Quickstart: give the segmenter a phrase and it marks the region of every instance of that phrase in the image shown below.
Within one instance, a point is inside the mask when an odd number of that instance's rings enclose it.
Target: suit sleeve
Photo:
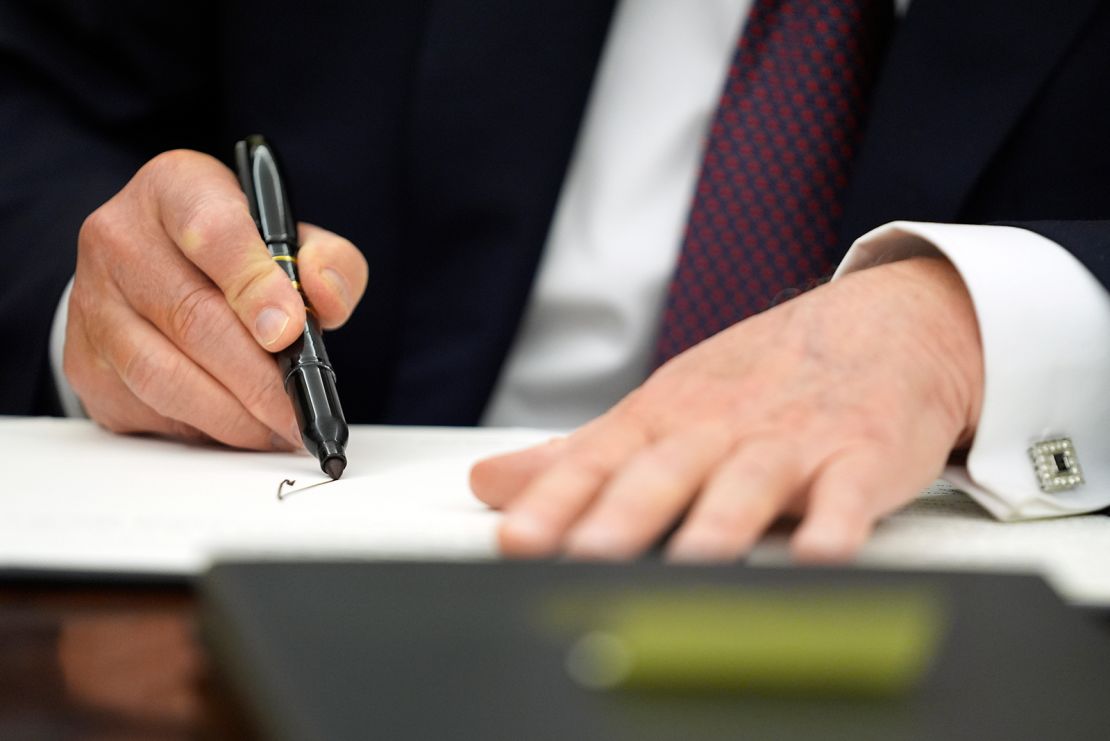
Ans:
[[[0,251],[7,281],[0,293],[0,346],[5,350],[0,365],[0,414],[58,413],[48,361],[48,345],[54,310],[75,265],[77,234],[85,217],[122,187],[144,161],[159,151],[177,146],[204,146],[206,84],[211,63],[201,57],[213,50],[199,41],[207,4],[177,4],[51,0],[42,2],[0,1],[0,132],[4,132],[0,167]]]
[[[942,254],[952,262],[965,282],[974,304],[983,346],[984,394],[979,425],[964,466],[950,466],[945,476],[959,485],[999,519],[1010,520],[1060,516],[1098,510],[1110,505],[1110,378],[1110,294],[1105,287],[1110,277],[1110,265],[1104,261],[1110,230],[1096,223],[1053,223],[987,226],[894,222],[870,232],[853,244],[836,275],[882,263],[924,254]],[[1046,492],[1031,454],[1039,444],[1068,440],[1084,482]]]

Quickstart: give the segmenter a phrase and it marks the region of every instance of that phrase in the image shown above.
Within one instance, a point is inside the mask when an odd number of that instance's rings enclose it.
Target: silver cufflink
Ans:
[[[1059,438],[1035,443],[1028,449],[1041,488],[1046,494],[1072,490],[1085,482],[1072,441],[1068,438]]]

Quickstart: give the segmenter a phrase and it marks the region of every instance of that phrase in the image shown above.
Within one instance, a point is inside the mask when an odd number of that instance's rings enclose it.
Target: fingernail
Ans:
[[[536,518],[527,514],[513,514],[506,516],[503,525],[503,532],[506,537],[518,545],[535,546],[543,544],[548,537],[548,529]]]
[[[288,439],[294,447],[294,449],[298,449],[301,445],[302,437],[301,431],[298,425],[294,423],[290,430],[290,433]]]
[[[802,533],[797,538],[796,549],[801,557],[807,560],[820,561],[837,561],[845,559],[850,555],[849,546],[845,537],[838,533],[824,530],[809,530]]]
[[[688,537],[680,541],[672,542],[665,552],[665,559],[670,562],[695,564],[712,562],[721,558],[719,551],[714,549],[708,542],[694,538]]]
[[[612,557],[615,553],[615,541],[610,531],[593,529],[575,531],[567,539],[566,551],[568,555],[576,557],[595,558]]]
[[[670,562],[677,563],[702,563],[710,560],[704,552],[695,545],[687,543],[669,547],[665,553],[665,559]]]
[[[350,294],[350,290],[347,282],[340,273],[331,268],[323,268],[320,272],[321,277],[340,298],[344,306],[349,309],[351,307]]]
[[[257,316],[255,325],[256,335],[259,341],[265,346],[273,344],[282,334],[289,321],[289,316],[283,311],[276,307],[266,307]]]

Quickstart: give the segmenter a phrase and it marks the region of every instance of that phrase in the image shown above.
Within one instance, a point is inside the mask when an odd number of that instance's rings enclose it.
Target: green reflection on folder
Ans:
[[[567,671],[576,682],[591,689],[738,692],[765,694],[897,695],[907,692],[922,678],[936,652],[947,621],[942,599],[930,590],[894,588],[734,589],[715,587],[691,589],[654,589],[601,595],[565,594],[546,605],[546,623],[576,637],[567,655]]]

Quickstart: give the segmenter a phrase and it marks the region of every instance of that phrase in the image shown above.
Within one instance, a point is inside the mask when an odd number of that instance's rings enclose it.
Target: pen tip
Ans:
[[[343,458],[333,456],[326,459],[322,464],[322,469],[331,479],[336,480],[340,478],[346,466],[346,462]]]

